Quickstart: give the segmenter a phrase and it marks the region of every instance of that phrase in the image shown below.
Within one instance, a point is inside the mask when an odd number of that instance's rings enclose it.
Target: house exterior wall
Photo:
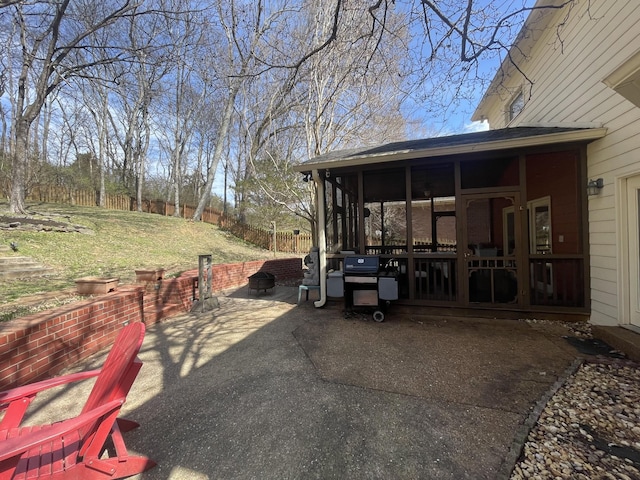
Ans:
[[[496,92],[488,91],[474,118],[486,118],[492,128],[538,125],[579,126],[602,126],[607,128],[607,136],[588,145],[587,154],[587,173],[589,178],[604,178],[604,187],[598,195],[589,198],[588,206],[590,257],[591,323],[605,325],[628,324],[624,303],[628,296],[624,273],[625,253],[626,220],[620,213],[626,178],[640,174],[640,109],[602,82],[638,50],[640,43],[640,3],[631,1],[579,0],[570,12],[558,11],[551,17],[547,27],[543,32],[535,30],[535,21],[531,34],[536,40],[527,56],[518,66],[533,83],[533,87],[526,84],[516,70]],[[505,114],[511,99],[520,88],[524,90],[526,103],[523,110],[510,123]]]

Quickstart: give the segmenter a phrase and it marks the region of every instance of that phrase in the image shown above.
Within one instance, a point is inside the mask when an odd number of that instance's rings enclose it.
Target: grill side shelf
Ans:
[[[370,284],[376,284],[378,280],[376,276],[360,276],[344,275],[344,283]]]

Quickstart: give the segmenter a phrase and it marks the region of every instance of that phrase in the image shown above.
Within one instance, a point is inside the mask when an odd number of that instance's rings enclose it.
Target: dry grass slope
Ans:
[[[31,257],[40,263],[54,269],[55,273],[44,278],[0,281],[0,309],[21,298],[53,292],[69,291],[75,288],[74,280],[84,276],[120,277],[122,284],[135,280],[135,270],[147,268],[165,268],[168,276],[177,275],[183,271],[198,268],[198,255],[211,254],[214,263],[228,263],[261,259],[273,256],[272,252],[254,247],[221,230],[216,226],[184,219],[151,214],[52,204],[34,204],[28,206],[30,223],[47,222],[65,224],[82,232],[62,232],[52,228],[47,231],[28,230],[25,220],[22,227],[0,228],[0,245],[18,244],[18,252],[2,251],[0,255],[19,255]],[[0,227],[17,216],[8,214],[8,205],[0,202]]]

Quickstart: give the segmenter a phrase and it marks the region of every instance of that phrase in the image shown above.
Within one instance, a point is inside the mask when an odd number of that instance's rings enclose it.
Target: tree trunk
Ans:
[[[23,121],[16,124],[15,137],[15,150],[12,157],[11,180],[11,190],[9,210],[12,213],[26,214],[25,200],[26,194],[26,177],[28,157],[28,147],[29,127],[27,121]]]
[[[239,80],[231,85],[228,97],[218,135],[212,161],[207,173],[207,179],[197,207],[193,216],[193,220],[200,220],[202,214],[208,202],[218,164],[222,156],[224,145],[224,140],[227,136],[230,127],[231,119],[233,113],[234,103],[239,90]]]

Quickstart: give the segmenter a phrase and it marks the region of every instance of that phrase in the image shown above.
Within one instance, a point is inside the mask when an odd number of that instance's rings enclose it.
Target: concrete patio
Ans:
[[[505,477],[514,463],[509,451],[531,410],[559,379],[565,376],[579,354],[561,336],[570,334],[563,325],[512,320],[463,319],[388,313],[385,323],[376,323],[364,314],[345,319],[339,301],[317,310],[311,300],[296,306],[297,288],[278,286],[273,293],[248,295],[246,287],[220,295],[220,308],[213,311],[182,315],[148,328],[140,358],[145,362],[124,407],[123,415],[141,423],[140,428],[125,435],[128,447],[155,460],[159,466],[133,479],[230,479],[371,478],[490,479]],[[89,385],[69,387],[37,401],[31,421],[72,415],[80,409]],[[104,354],[77,366],[78,371],[101,365]]]

